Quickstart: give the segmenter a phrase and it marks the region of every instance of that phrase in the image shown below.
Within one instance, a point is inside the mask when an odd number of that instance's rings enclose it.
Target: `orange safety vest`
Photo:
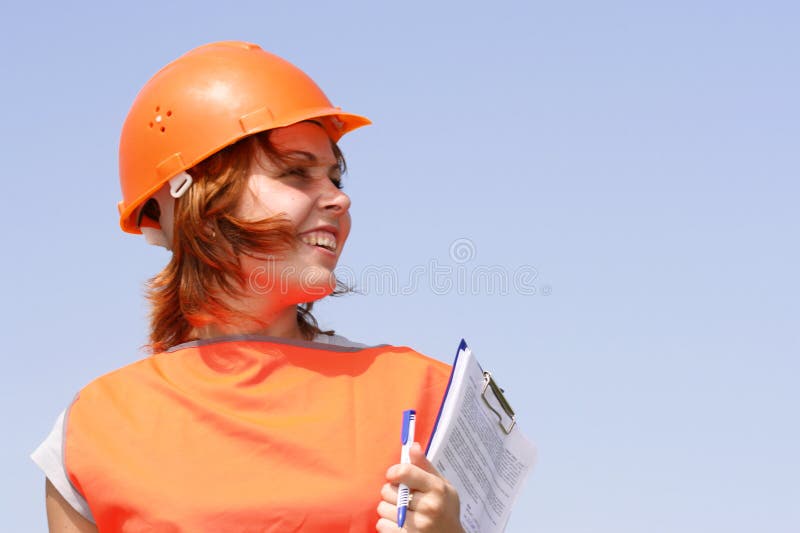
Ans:
[[[402,410],[416,408],[418,441],[427,445],[449,377],[450,366],[403,347],[346,348],[330,345],[265,338],[242,337],[186,344],[145,359],[97,379],[81,391],[70,408],[66,420],[64,462],[70,481],[87,501],[100,531],[276,532],[318,531],[359,533],[374,531],[385,470],[399,461]]]

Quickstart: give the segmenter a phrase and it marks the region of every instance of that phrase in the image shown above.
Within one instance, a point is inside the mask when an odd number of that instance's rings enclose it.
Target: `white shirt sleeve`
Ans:
[[[50,433],[35,451],[31,454],[31,458],[44,473],[50,482],[67,502],[82,516],[93,523],[95,522],[88,504],[81,494],[77,491],[69,480],[65,467],[63,452],[64,442],[64,421],[66,412],[62,411],[58,417]]]

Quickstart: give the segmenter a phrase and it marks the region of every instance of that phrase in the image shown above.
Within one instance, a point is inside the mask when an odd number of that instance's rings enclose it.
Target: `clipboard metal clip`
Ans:
[[[497,384],[489,371],[483,371],[484,381],[481,396],[488,407],[498,418],[498,423],[506,435],[510,434],[516,423],[515,414],[512,408],[504,396],[504,391]],[[508,420],[504,421],[503,414],[499,412],[487,397],[487,392],[490,388],[493,395],[499,403]]]

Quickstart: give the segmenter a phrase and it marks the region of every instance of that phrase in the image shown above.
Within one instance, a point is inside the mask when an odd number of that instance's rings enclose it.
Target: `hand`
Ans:
[[[439,533],[464,533],[460,521],[460,505],[457,491],[435,468],[427,459],[418,442],[414,443],[410,451],[411,464],[397,464],[390,467],[386,475],[388,482],[381,489],[382,500],[379,504],[377,510],[380,517],[376,525],[376,530],[381,533],[406,531],[412,533],[434,532]],[[397,513],[398,484],[405,483],[413,496],[408,508],[404,528],[399,528],[396,523]]]

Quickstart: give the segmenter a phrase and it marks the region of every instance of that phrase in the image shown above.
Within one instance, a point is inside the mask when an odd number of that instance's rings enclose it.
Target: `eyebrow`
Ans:
[[[284,154],[289,157],[299,156],[310,161],[316,162],[317,160],[316,155],[310,152],[299,150],[295,150]]]
[[[289,158],[298,157],[306,160],[313,163],[317,163],[318,159],[315,154],[307,151],[299,150],[295,150],[285,154]],[[337,162],[329,166],[329,171],[336,170],[340,170],[340,165],[338,161]]]

